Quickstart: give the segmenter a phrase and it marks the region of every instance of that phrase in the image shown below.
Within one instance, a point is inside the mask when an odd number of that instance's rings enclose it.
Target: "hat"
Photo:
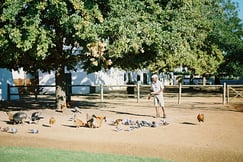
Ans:
[[[153,74],[151,78],[158,78],[158,75],[154,74],[154,76]]]

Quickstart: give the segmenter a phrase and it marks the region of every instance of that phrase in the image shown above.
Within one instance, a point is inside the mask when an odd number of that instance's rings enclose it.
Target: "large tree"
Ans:
[[[104,23],[106,27],[102,30],[103,34],[102,37],[109,38],[109,48],[108,52],[115,66],[123,68],[148,68],[154,71],[172,71],[179,66],[185,66],[189,68],[193,74],[195,73],[204,76],[216,74],[220,65],[222,64],[226,55],[224,56],[226,43],[231,41],[231,46],[239,45],[241,35],[239,31],[242,30],[242,25],[238,21],[232,22],[232,19],[224,13],[235,14],[235,11],[227,8],[225,1],[218,0],[214,1],[208,0],[175,0],[171,1],[151,0],[135,0],[131,2],[124,0],[114,0],[109,3],[109,13]],[[222,40],[214,39],[213,36],[222,36],[227,39],[225,28],[231,32],[231,38],[237,38],[237,41]],[[236,32],[235,28],[228,28],[229,23],[234,24],[238,27]],[[220,29],[220,25],[225,27]],[[232,5],[230,1],[228,2]]]
[[[15,68],[23,67],[27,72],[34,72],[38,69],[45,71],[55,70],[56,74],[56,87],[57,109],[65,102],[65,68],[69,69],[73,69],[77,68],[77,63],[82,68],[90,72],[96,71],[113,66],[125,69],[130,69],[147,68],[155,72],[160,71],[170,71],[179,66],[186,66],[194,72],[203,75],[215,73],[223,59],[223,54],[224,50],[218,41],[213,39],[220,22],[218,18],[223,15],[224,11],[220,0],[135,0],[131,1],[125,0],[48,0],[44,1],[24,0],[6,0],[0,3],[0,56],[2,61],[0,67]]]
[[[142,68],[146,67],[155,72],[162,71],[172,71],[179,66],[186,66],[194,72],[203,75],[215,73],[218,67],[223,60],[222,52],[217,44],[208,41],[208,37],[214,26],[210,16],[213,12],[214,3],[209,0],[192,0],[194,1],[182,0],[165,1],[157,0],[136,0],[132,1],[120,0],[116,0],[109,3],[110,8],[108,16],[105,22],[104,21],[106,27],[103,31],[103,37],[109,38],[109,48],[108,52],[115,66],[123,68]]]
[[[103,17],[99,9],[99,4],[95,1],[82,1],[72,0],[68,1],[50,0],[45,1],[27,0],[7,0],[1,1],[0,16],[0,54],[1,60],[0,67],[6,67],[10,69],[18,69],[19,67],[23,67],[25,71],[34,73],[39,69],[43,71],[48,71],[55,70],[57,108],[60,108],[66,102],[65,89],[65,68],[69,69],[73,69],[76,67],[77,63],[81,61],[79,55],[86,55],[88,60],[90,55],[98,58],[96,48],[100,41],[97,35],[97,31],[96,27],[103,22]],[[100,54],[100,49],[98,49],[98,54]]]

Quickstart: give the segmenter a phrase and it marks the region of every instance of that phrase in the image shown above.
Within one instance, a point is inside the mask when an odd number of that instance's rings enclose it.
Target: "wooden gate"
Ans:
[[[234,99],[239,97],[242,98],[243,98],[243,85],[227,85],[227,101],[228,103]]]

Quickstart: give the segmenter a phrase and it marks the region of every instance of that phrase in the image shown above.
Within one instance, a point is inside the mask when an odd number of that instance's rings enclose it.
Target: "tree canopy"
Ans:
[[[82,61],[78,55],[87,55],[92,52],[88,45],[88,43],[98,42],[97,26],[104,21],[97,2],[93,1],[78,1],[74,0],[68,1],[51,0],[43,1],[21,0],[7,0],[1,1],[0,34],[0,54],[2,62],[0,63],[1,67],[17,69],[22,66],[26,71],[34,73],[38,69],[45,71],[56,70],[56,90],[57,106],[59,109],[66,99],[65,92],[65,68],[70,69],[75,68],[78,62]],[[74,54],[78,50],[81,52]]]
[[[81,67],[90,72],[96,71],[113,66],[125,69],[134,69],[147,67],[152,70],[172,70],[178,66],[186,66],[200,74],[209,73],[215,73],[225,58],[230,59],[242,50],[242,25],[237,15],[237,6],[230,1],[190,0],[170,0],[166,1],[156,0],[139,0],[129,1],[125,0],[81,1],[57,1],[53,0],[43,1],[16,0],[13,4],[11,0],[1,2],[0,50],[2,59],[1,66],[16,69],[23,66],[26,71],[35,71],[39,69],[46,71],[55,70],[58,65],[66,66],[69,69],[75,69],[77,64],[81,62]],[[73,54],[75,50],[81,50],[75,54]],[[228,55],[223,55],[226,51]]]
[[[215,26],[213,32],[211,32],[210,37],[211,41],[212,41],[216,42],[223,53],[224,55],[224,61],[220,66],[218,70],[218,73],[226,73],[227,75],[242,76],[243,76],[243,30],[242,26],[243,22],[238,16],[238,5],[229,1],[227,1],[222,5],[223,15],[224,16],[219,16],[218,14],[214,14],[215,18]]]
[[[237,6],[229,0],[124,0],[48,0],[44,1],[34,0],[5,0],[0,2],[0,54],[1,60],[0,67],[12,69],[17,69],[22,66],[25,71],[34,73],[37,70],[47,71],[56,70],[57,101],[65,95],[64,68],[71,69],[82,68],[89,72],[98,71],[105,68],[116,67],[124,69],[132,69],[147,68],[154,72],[163,71],[170,71],[179,66],[186,66],[194,72],[201,75],[208,74],[214,74],[218,72],[221,64],[221,71],[226,71],[232,68],[239,73],[243,70],[237,67],[242,67],[242,25],[240,20],[237,16]]]
[[[97,4],[93,3],[90,1],[58,1],[54,0],[46,1],[34,1],[24,0],[26,1],[18,0],[13,2],[9,0],[2,2],[1,9],[1,26],[0,30],[1,38],[1,55],[4,59],[2,66],[13,68],[23,67],[27,71],[33,71],[40,69],[45,71],[54,70],[60,65],[70,68],[75,68],[78,59],[72,55],[72,51],[77,47],[74,45],[78,44],[85,48],[87,44],[96,40],[97,38],[95,26],[103,21],[103,18],[98,8]],[[70,48],[63,49],[69,46]]]

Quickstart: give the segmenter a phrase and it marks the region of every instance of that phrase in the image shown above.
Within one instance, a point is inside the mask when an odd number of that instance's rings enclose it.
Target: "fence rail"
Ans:
[[[102,84],[98,85],[69,85],[66,89],[67,98],[71,99],[71,96],[96,96],[100,97],[101,102],[103,102],[105,98],[112,97],[133,97],[137,99],[137,103],[142,97],[147,97],[150,91],[150,85],[133,84],[133,85],[128,84],[126,85],[105,85]],[[213,96],[222,97],[222,104],[228,103],[235,98],[239,97],[243,97],[243,85],[228,85],[227,86],[225,82],[223,85],[181,85],[183,84],[165,86],[164,97],[178,97],[178,104],[180,104],[183,97],[191,96],[190,97],[196,96],[200,96],[204,97]],[[55,89],[56,85],[49,85],[27,86],[14,86],[8,85],[8,100],[11,100],[11,96],[18,95],[24,98],[23,96],[28,96],[33,95],[36,101],[42,96],[50,95],[51,96],[55,95]],[[84,88],[89,89],[89,93],[84,94],[82,93],[73,93],[71,88]],[[44,88],[53,88],[54,91],[51,92],[43,91]],[[12,91],[13,88],[18,88],[18,93]]]
[[[227,85],[227,97],[228,95],[227,100],[228,103],[234,99],[238,97],[239,97],[243,98],[243,85]],[[231,96],[231,100],[230,98]]]

